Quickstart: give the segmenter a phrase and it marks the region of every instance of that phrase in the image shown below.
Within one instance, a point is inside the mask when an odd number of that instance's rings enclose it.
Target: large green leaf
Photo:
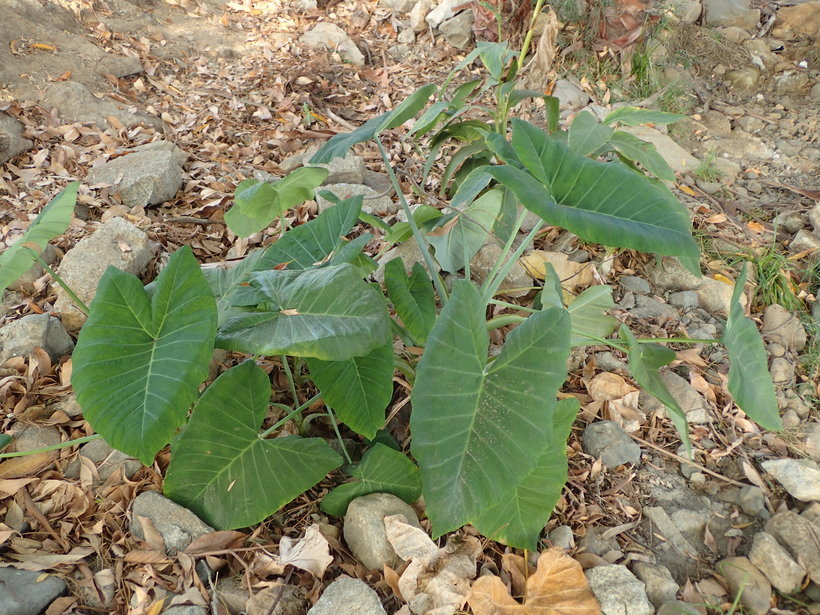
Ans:
[[[307,362],[313,381],[319,389],[328,406],[332,407],[342,421],[354,431],[368,438],[373,438],[378,430],[385,422],[385,409],[392,399],[393,389],[392,379],[394,370],[392,343],[387,343],[362,356],[357,356],[337,361],[324,361],[308,357]]]
[[[569,350],[570,325],[568,313],[560,308],[548,308],[532,315],[508,335],[506,343],[496,359],[487,363],[489,340],[485,323],[485,307],[475,286],[468,281],[457,281],[452,295],[440,314],[418,367],[412,394],[413,411],[411,416],[412,450],[422,472],[423,492],[434,535],[439,536],[477,518],[486,507],[506,494],[510,485],[518,485],[534,467],[551,434],[556,392],[566,378],[566,360]]]
[[[599,149],[608,142],[614,131],[611,127],[600,124],[591,112],[585,110],[578,113],[573,120],[569,128],[568,135],[568,147],[576,154],[582,156],[586,156],[594,152]]]
[[[240,237],[246,237],[265,228],[277,217],[283,214],[286,210],[312,198],[314,189],[322,184],[328,173],[327,169],[315,167],[303,167],[295,170],[280,180],[271,183],[254,179],[243,180],[236,188],[234,196],[235,204],[224,216],[226,223],[230,229]]]
[[[327,163],[337,157],[344,156],[353,145],[366,141],[376,136],[381,132],[399,126],[417,114],[424,106],[437,87],[435,84],[428,84],[417,89],[406,99],[396,106],[393,110],[371,119],[354,131],[335,135],[309,160],[311,164]]]
[[[386,266],[384,279],[389,299],[391,300],[398,315],[405,327],[419,344],[424,344],[430,331],[435,323],[436,317],[435,295],[429,278],[422,264],[418,262],[414,264],[412,273],[408,278],[403,261],[397,258],[388,262]]]
[[[524,206],[543,218],[547,223],[564,227],[588,241],[668,255],[681,255],[695,259],[700,253],[691,235],[691,227],[686,210],[664,186],[643,177],[621,164],[597,162],[575,154],[566,146],[531,124],[513,119],[512,144],[519,158],[529,172],[508,165],[481,169],[515,192]]]
[[[331,361],[342,360],[366,354],[385,343],[389,329],[389,320],[384,299],[380,292],[363,281],[354,266],[346,264],[306,270],[259,271],[250,275],[249,286],[256,293],[252,302],[246,298],[242,303],[252,311],[236,315],[220,326],[217,337],[217,345],[222,348],[261,355],[286,355],[310,357]]]
[[[421,482],[418,468],[406,455],[383,444],[377,443],[365,453],[360,462],[349,473],[356,480],[337,487],[322,499],[321,508],[324,512],[337,516],[345,515],[348,505],[353,499],[372,493],[390,493],[411,504],[417,500],[421,493]]]
[[[218,321],[220,325],[233,315],[244,310],[233,307],[233,303],[241,293],[246,292],[247,284],[251,273],[257,270],[259,262],[263,255],[263,250],[258,249],[251,252],[241,260],[235,263],[222,262],[212,266],[204,267],[202,271],[216,301],[218,313]]]
[[[675,352],[670,349],[655,343],[641,344],[626,325],[622,324],[619,330],[619,337],[627,343],[629,348],[628,355],[630,372],[641,387],[664,404],[669,411],[669,416],[687,449],[691,447],[688,430],[688,425],[685,412],[668,390],[658,370],[676,358]]]
[[[472,523],[484,536],[509,546],[536,551],[538,539],[545,526],[566,482],[568,470],[566,452],[567,440],[579,407],[578,399],[568,398],[559,401],[556,405],[549,442],[542,452],[535,467],[520,484],[498,500],[496,504],[485,509]]]
[[[668,124],[673,123],[685,117],[684,115],[638,108],[633,106],[626,106],[615,110],[608,114],[604,120],[604,124],[610,124],[618,122],[628,126],[632,126],[649,123],[656,124]]]
[[[99,434],[114,447],[149,464],[184,420],[203,380],[207,377],[217,323],[217,313],[214,298],[190,248],[186,246],[172,254],[166,267],[152,284],[144,288],[138,278],[110,266],[103,276],[91,305],[88,320],[81,330],[73,356],[72,384],[85,417]]]
[[[11,284],[26,272],[31,265],[34,259],[32,255],[24,246],[42,252],[46,247],[49,241],[64,233],[70,224],[77,196],[79,182],[71,182],[45,206],[20,239],[0,253],[0,295]]]
[[[484,244],[490,234],[501,207],[503,193],[502,189],[494,189],[487,192],[473,202],[468,208],[452,216],[445,216],[436,228],[425,236],[435,251],[436,259],[443,270],[452,273],[459,271],[471,260]]]
[[[640,163],[645,169],[660,179],[671,181],[675,181],[675,174],[668,164],[658,152],[655,145],[626,132],[616,130],[609,141],[616,151],[629,160]]]
[[[617,319],[604,313],[605,311],[614,308],[614,303],[612,296],[612,287],[605,285],[594,285],[583,291],[567,308],[570,313],[573,331],[571,339],[571,346],[595,345],[601,343],[593,338],[605,338],[614,330],[618,323]]]
[[[743,269],[736,282],[726,326],[721,340],[727,349],[730,365],[728,380],[728,388],[738,406],[753,420],[765,429],[778,430],[783,429],[771,377],[767,367],[767,357],[763,342],[754,323],[745,316],[740,300],[746,281],[748,264],[744,264]]]
[[[164,484],[164,491],[166,495],[191,510],[213,527],[224,530],[245,527],[261,521],[317,483],[328,473],[340,465],[343,460],[320,438],[305,439],[293,436],[270,439],[261,439],[258,429],[265,416],[271,393],[270,383],[265,372],[251,360],[222,373],[205,391],[197,402],[189,424],[172,445],[172,456]]]

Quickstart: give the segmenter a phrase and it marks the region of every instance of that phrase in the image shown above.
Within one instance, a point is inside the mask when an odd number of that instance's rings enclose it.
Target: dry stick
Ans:
[[[200,225],[205,226],[213,224],[221,225],[225,225],[224,221],[212,220],[208,219],[204,219],[188,216],[180,216],[164,219],[164,222],[173,223],[187,223]]]
[[[740,487],[744,487],[748,485],[724,476],[686,458],[666,450],[656,445],[644,440],[633,434],[629,434],[633,439],[669,457],[673,458],[682,463],[686,463],[698,469],[703,472],[730,484]]]

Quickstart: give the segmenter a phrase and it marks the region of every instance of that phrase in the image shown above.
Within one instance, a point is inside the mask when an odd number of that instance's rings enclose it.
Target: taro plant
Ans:
[[[339,422],[363,438],[368,448],[356,465],[347,457],[350,481],[329,493],[320,504],[327,513],[341,515],[352,498],[376,491],[390,492],[412,503],[422,494],[435,537],[471,523],[487,537],[518,547],[533,549],[567,478],[566,442],[579,402],[558,397],[572,345],[607,344],[626,353],[636,382],[666,405],[683,441],[687,441],[686,415],[663,384],[658,370],[676,357],[663,343],[705,341],[680,339],[641,340],[623,325],[604,313],[613,305],[610,287],[593,285],[565,306],[559,280],[551,267],[533,308],[505,302],[497,289],[544,224],[562,227],[591,242],[675,257],[699,276],[697,246],[692,237],[687,213],[663,182],[675,178],[655,149],[616,126],[675,121],[676,115],[623,107],[598,120],[591,112],[580,112],[565,131],[559,130],[557,100],[514,87],[520,60],[505,44],[481,43],[456,70],[480,61],[488,77],[460,85],[424,86],[391,111],[332,139],[314,155],[309,164],[327,163],[360,142],[374,141],[394,185],[406,219],[391,227],[362,212],[362,196],[341,201],[324,191],[333,206],[232,266],[200,267],[187,246],[175,252],[155,281],[144,287],[137,278],[111,268],[104,274],[74,352],[72,383],[86,419],[111,445],[149,464],[168,442],[172,448],[164,491],[219,529],[243,527],[262,520],[340,467],[344,460],[311,425],[319,406],[340,440]],[[762,340],[739,304],[746,274],[740,274],[722,339],[731,361],[727,386],[739,407],[766,429],[781,428]],[[226,222],[239,236],[254,233],[315,192],[327,174],[323,168],[307,166],[276,182],[242,181]],[[407,135],[425,158],[416,185],[425,186],[439,158],[446,163],[439,180],[443,210],[427,202],[412,211],[402,193],[381,136],[416,117]],[[360,220],[373,224],[388,245],[415,240],[423,258],[409,267],[399,258],[384,265],[384,288],[364,281],[377,266],[362,250],[372,237],[368,232],[346,240]],[[409,457],[384,430],[396,368],[412,386]],[[293,399],[293,407],[271,402],[271,380],[253,358],[278,356]],[[481,286],[470,280],[470,260],[487,241],[497,241],[501,255]],[[200,393],[214,347],[247,354],[248,360],[224,372]],[[509,116],[526,97],[541,99],[547,116],[542,126]],[[490,355],[490,331],[512,325],[500,352]],[[540,219],[521,242],[519,230],[528,211]],[[509,313],[487,320],[490,305],[509,307]],[[440,270],[460,276],[448,291]],[[287,422],[294,421],[299,435],[281,435]],[[305,400],[300,391],[318,391]]]

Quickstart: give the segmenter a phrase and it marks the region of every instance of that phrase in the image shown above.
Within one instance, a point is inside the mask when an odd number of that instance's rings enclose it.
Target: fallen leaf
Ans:
[[[473,590],[468,601],[475,615],[600,615],[600,607],[591,592],[580,564],[566,554],[563,549],[556,547],[546,551],[539,557],[536,573],[527,580],[525,599],[523,605],[512,598],[500,578],[493,576],[482,576],[473,585]]]
[[[555,270],[564,291],[571,293],[579,287],[586,287],[592,284],[594,280],[594,271],[591,263],[580,263],[569,260],[568,255],[558,252],[551,252],[539,250],[533,250],[518,260],[525,268],[528,274],[535,279],[544,280],[546,276],[546,268],[545,263],[550,263]]]
[[[616,374],[607,372],[604,372],[597,375],[588,382],[586,384],[587,391],[594,401],[609,401],[619,399],[636,390],[636,388],[632,386],[622,377]]]
[[[230,530],[228,531],[217,531],[202,535],[195,539],[183,552],[190,555],[199,554],[212,551],[220,551],[229,549],[240,545],[246,537],[244,533]]]
[[[322,577],[327,567],[333,560],[328,541],[321,533],[318,525],[314,524],[308,527],[303,538],[296,540],[285,537],[280,540],[280,564],[285,565],[289,564],[313,574],[317,579]]]

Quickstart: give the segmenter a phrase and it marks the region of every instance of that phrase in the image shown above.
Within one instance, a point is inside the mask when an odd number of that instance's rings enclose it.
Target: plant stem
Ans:
[[[314,396],[291,412],[259,435],[260,439],[263,439],[278,429],[283,425],[321,398],[321,394],[316,394]],[[278,407],[282,407],[280,405],[276,404]]]
[[[335,434],[340,446],[342,452],[348,464],[353,464],[352,460],[348,452],[340,433],[336,419],[334,413],[330,407],[326,405],[328,415],[334,430]]]
[[[493,298],[498,288],[526,249],[543,226],[544,222],[540,219],[514,252],[507,257],[527,212],[522,211],[512,232],[502,251],[501,255],[488,276],[482,288],[483,292],[483,301],[486,305]]]
[[[527,317],[516,315],[506,314],[490,319],[492,320],[487,321],[486,326],[488,332],[501,327],[514,324],[519,324],[525,321]]]
[[[531,313],[536,313],[540,311],[536,309],[518,305],[501,300],[495,299],[490,299],[489,303],[491,304]]]
[[[544,0],[537,0],[530,22],[530,25],[527,32],[517,61],[518,63],[518,72],[520,72],[523,67],[525,58],[532,40],[536,20],[542,9],[544,4]]]
[[[69,447],[101,438],[100,434],[92,434],[94,435],[87,436],[53,445],[37,449],[7,453],[0,453],[0,458],[5,458],[20,457],[38,453],[51,451]]]
[[[426,242],[413,216],[394,171],[390,164],[389,158],[380,139],[377,137],[375,141],[379,149],[381,157],[406,217],[414,238],[416,239],[418,246],[440,298],[442,304],[445,304],[448,298],[447,292],[439,275],[435,267],[432,257],[429,253]]]
[[[294,407],[299,407],[299,400],[295,383],[291,369],[286,355],[281,355],[280,359],[282,363],[283,369],[287,379],[291,396],[292,396]],[[294,418],[300,431],[302,428],[302,423],[301,418]]]
[[[637,338],[638,343],[675,343],[698,344],[714,344],[719,343],[719,340],[711,339],[702,339],[680,338]]]
[[[88,316],[89,312],[89,308],[76,294],[60,276],[49,265],[37,252],[30,248],[25,247],[33,257],[43,268],[66,292],[76,307],[84,314]]]

